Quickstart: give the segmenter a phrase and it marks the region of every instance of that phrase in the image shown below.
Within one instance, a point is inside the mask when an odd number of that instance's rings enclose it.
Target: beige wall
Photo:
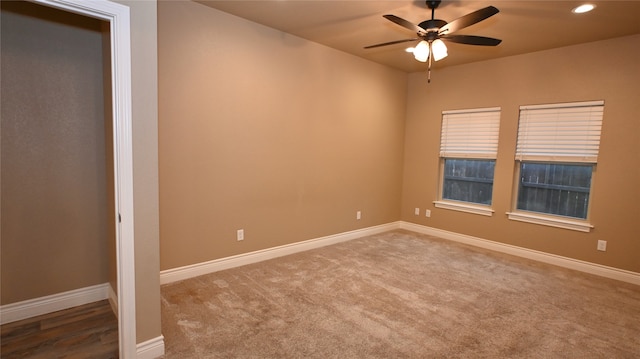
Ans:
[[[161,336],[159,266],[158,179],[158,91],[157,56],[157,6],[155,0],[140,1],[136,0],[115,0],[130,7],[131,25],[132,85],[133,155],[134,228],[136,273],[136,331],[138,343]]]
[[[405,150],[404,185],[402,204],[402,220],[576,259],[632,271],[640,272],[640,236],[636,225],[640,216],[640,153],[637,148],[640,141],[639,101],[640,85],[640,35],[443,69],[433,71],[431,84],[427,86],[425,73],[410,74]],[[600,152],[591,198],[591,222],[595,227],[590,234],[508,220],[505,213],[511,209],[515,165],[514,161],[519,105],[580,101],[605,100],[605,107]],[[488,217],[435,208],[432,202],[437,199],[439,173],[438,158],[441,112],[447,110],[495,106],[502,107],[498,158],[496,166],[493,202],[494,216]],[[413,216],[414,207],[432,209],[432,218]],[[597,240],[608,240],[607,252],[596,251]]]
[[[406,74],[346,54],[218,11],[195,2],[159,2],[159,125],[161,269],[169,269],[252,251],[395,221],[399,218],[406,90]],[[245,241],[236,241],[236,229],[245,229]],[[362,211],[362,220],[356,220],[357,210]]]
[[[105,161],[105,111],[103,97],[102,35],[100,22],[28,3],[2,2],[1,77],[1,223],[1,304],[7,304],[108,282],[107,197],[110,192],[107,186],[107,165]]]

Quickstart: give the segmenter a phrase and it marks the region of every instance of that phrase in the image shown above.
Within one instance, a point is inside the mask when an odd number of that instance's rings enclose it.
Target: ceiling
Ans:
[[[624,1],[596,0],[588,2],[596,5],[595,10],[585,14],[573,14],[570,10],[586,1],[565,0],[561,1],[541,0],[537,1],[471,0],[443,0],[435,12],[435,18],[450,22],[462,16],[490,5],[497,7],[501,11],[490,18],[461,30],[455,33],[492,37],[502,39],[502,43],[496,47],[474,46],[447,42],[449,56],[433,65],[438,68],[508,56],[640,33],[640,1],[628,0]],[[426,71],[427,64],[416,61],[411,54],[404,52],[405,47],[414,46],[412,42],[364,50],[364,46],[414,37],[415,33],[385,19],[382,15],[393,14],[416,24],[431,18],[431,11],[423,0],[372,1],[365,0],[194,0],[200,3],[243,18],[385,65],[407,72]],[[606,54],[593,54],[600,57]]]

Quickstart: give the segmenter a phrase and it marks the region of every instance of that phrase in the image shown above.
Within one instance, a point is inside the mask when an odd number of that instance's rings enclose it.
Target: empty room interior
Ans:
[[[596,8],[584,14],[571,12],[580,1],[189,1],[104,1],[105,9],[127,14],[128,91],[119,92],[117,72],[124,67],[113,51],[121,23],[69,15],[62,1],[2,2],[1,235],[1,294],[2,350],[21,350],[12,323],[103,300],[117,317],[121,358],[159,358],[326,358],[537,357],[632,358],[640,352],[640,232],[636,226],[640,220],[640,1],[592,1]],[[130,154],[130,179],[123,170],[123,152]],[[122,132],[130,135],[130,150],[122,150]],[[116,340],[113,333],[93,336],[104,342]],[[128,113],[129,122],[117,120],[118,113]],[[428,49],[427,57],[419,58],[422,44]],[[133,289],[120,296],[125,281]],[[444,43],[448,53],[436,54]]]

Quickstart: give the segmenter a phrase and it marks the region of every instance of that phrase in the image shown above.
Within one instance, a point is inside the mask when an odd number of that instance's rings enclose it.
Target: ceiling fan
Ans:
[[[407,50],[412,51],[416,60],[423,62],[429,62],[428,69],[428,82],[430,82],[430,75],[432,59],[438,61],[447,56],[447,48],[443,41],[472,45],[489,46],[495,46],[501,43],[502,40],[488,37],[469,35],[456,35],[452,33],[484,20],[498,13],[498,9],[492,6],[486,7],[463,16],[448,23],[443,20],[435,19],[435,10],[440,4],[442,0],[426,0],[427,8],[431,9],[431,19],[423,21],[417,25],[395,15],[384,15],[383,17],[403,27],[416,32],[417,37],[408,39],[399,40],[366,46],[363,48],[367,49],[414,41],[421,40],[415,47]]]

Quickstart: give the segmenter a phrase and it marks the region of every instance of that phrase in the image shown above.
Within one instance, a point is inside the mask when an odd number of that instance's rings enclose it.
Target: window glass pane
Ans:
[[[520,170],[520,181],[517,205],[518,209],[557,215],[586,219],[588,206],[593,165],[573,165],[549,163],[538,163],[522,162]]]
[[[453,200],[490,205],[492,198],[492,190],[495,164],[495,160],[445,159],[444,170],[443,193],[443,199]]]

